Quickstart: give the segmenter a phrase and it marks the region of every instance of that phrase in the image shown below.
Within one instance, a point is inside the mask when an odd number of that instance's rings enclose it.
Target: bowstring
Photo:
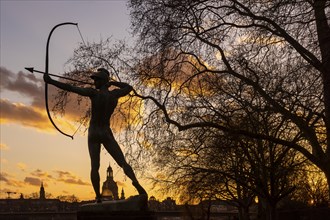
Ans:
[[[84,46],[87,48],[87,44],[86,44],[82,34],[80,30],[78,23],[76,26],[78,30],[80,36]],[[92,69],[90,66],[89,69]]]
[[[84,45],[86,46],[86,44],[83,37],[78,25],[78,23],[76,26],[78,30],[80,36]]]
[[[82,34],[78,25],[78,23],[76,26],[82,41],[85,47],[87,47],[87,44],[86,44]],[[80,129],[83,124],[83,122],[80,122],[79,126],[78,127],[75,131],[72,136],[76,136],[74,135],[79,131],[77,130],[81,130]]]
[[[85,47],[87,47],[87,44],[85,42],[81,32],[79,28],[78,24],[76,25],[80,36]],[[109,64],[112,69],[113,69],[114,73],[119,81],[121,81],[121,80],[118,74],[117,73],[116,69],[111,65]]]

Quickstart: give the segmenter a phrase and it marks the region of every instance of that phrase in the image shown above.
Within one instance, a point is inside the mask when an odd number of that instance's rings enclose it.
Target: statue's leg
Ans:
[[[117,142],[114,138],[111,132],[110,133],[109,137],[108,135],[107,141],[103,142],[104,146],[109,153],[114,159],[120,167],[122,167],[124,172],[132,181],[133,186],[136,188],[140,195],[141,194],[147,194],[143,187],[140,185],[136,177],[132,168],[126,161],[123,153],[120,147]]]
[[[89,138],[88,143],[90,159],[91,159],[91,171],[90,176],[91,180],[96,196],[96,202],[101,202],[100,185],[99,166],[100,168],[100,152],[101,146],[99,142],[94,141]]]

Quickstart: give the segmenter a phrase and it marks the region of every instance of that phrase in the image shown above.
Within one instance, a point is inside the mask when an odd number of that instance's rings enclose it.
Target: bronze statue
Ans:
[[[130,165],[126,161],[120,147],[114,137],[110,125],[110,118],[118,102],[118,98],[128,95],[132,89],[130,85],[126,83],[113,81],[109,81],[109,72],[103,68],[99,68],[98,71],[93,73],[91,77],[94,81],[95,88],[83,88],[74,86],[61,82],[52,79],[48,74],[44,74],[44,81],[61,89],[84,96],[89,97],[91,101],[92,112],[88,132],[88,145],[91,162],[91,180],[96,196],[96,202],[98,203],[102,202],[100,191],[100,179],[99,172],[101,143],[109,153],[123,170],[126,175],[132,180],[132,183],[140,195],[148,195],[144,189],[139,183]],[[119,87],[117,89],[111,90],[107,89],[111,86]]]

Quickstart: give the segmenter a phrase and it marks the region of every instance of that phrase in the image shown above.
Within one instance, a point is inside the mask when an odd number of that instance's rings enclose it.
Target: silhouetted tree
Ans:
[[[133,28],[138,38],[135,67],[136,93],[140,97],[155,104],[154,108],[149,102],[145,103],[149,108],[145,117],[144,128],[151,128],[150,123],[158,125],[163,120],[167,122],[170,129],[176,128],[180,131],[196,128],[212,128],[231,134],[238,134],[298,151],[325,173],[329,186],[330,184],[330,60],[330,52],[329,1],[324,0],[286,1],[279,0],[258,2],[243,0],[226,0],[222,1],[210,0],[179,1],[173,0],[151,1],[131,0],[130,5]],[[246,114],[242,109],[262,112],[267,111],[271,113],[270,117],[281,132],[276,135],[235,126],[235,121]],[[164,128],[160,125],[157,129]]]
[[[314,166],[306,164],[300,171],[299,175],[295,181],[296,189],[294,193],[290,196],[291,202],[297,202],[306,206],[317,206],[315,207],[327,206],[328,199],[327,198],[327,185],[326,180],[323,173],[321,172]]]
[[[261,213],[265,213],[265,219],[275,219],[277,206],[280,201],[294,191],[296,174],[300,169],[305,160],[300,153],[289,148],[281,146],[272,142],[263,140],[257,140],[236,135],[233,136],[220,133],[217,129],[196,128],[181,132],[167,132],[155,137],[154,142],[155,148],[155,165],[159,167],[157,171],[158,176],[155,179],[163,183],[164,188],[173,190],[177,189],[177,195],[181,195],[186,199],[198,199],[202,200],[219,199],[230,201],[231,205],[237,206],[240,214],[240,219],[249,219],[249,208],[254,201],[254,197],[258,196],[259,202],[262,206]],[[281,134],[280,127],[271,128],[272,118],[264,116],[263,120],[258,122],[253,115],[249,115],[249,121],[241,119],[239,127],[250,127],[249,130],[262,130],[266,134],[272,133],[275,137]],[[154,130],[147,129],[146,132],[150,132],[154,134]]]
[[[38,192],[35,192],[30,194],[26,197],[28,198],[35,199],[39,199],[39,197],[40,197]]]
[[[60,200],[61,200],[61,201],[73,203],[74,202],[79,202],[80,200],[78,197],[73,194],[74,195],[61,195],[56,198]]]
[[[211,154],[220,157],[224,155],[209,151],[210,147],[202,153],[207,140],[196,141],[201,134],[206,131],[222,136],[235,137],[239,140],[249,140],[239,149],[244,150],[253,149],[236,160],[244,158],[250,163],[251,171],[268,170],[270,174],[278,175],[279,168],[287,167],[292,161],[283,159],[299,152],[325,174],[329,187],[330,179],[329,117],[330,113],[330,55],[329,1],[323,0],[284,1],[280,0],[257,2],[245,0],[205,0],[181,1],[171,0],[153,1],[131,0],[130,4],[133,28],[138,38],[135,51],[123,55],[124,47],[109,47],[109,42],[104,42],[82,46],[72,61],[78,71],[91,67],[105,66],[113,69],[113,77],[129,82],[135,87],[134,95],[144,100],[144,102],[133,101],[133,97],[127,102],[135,114],[123,114],[128,125],[125,146],[133,151],[137,145],[142,151],[137,150],[138,154],[131,154],[131,159],[144,152],[162,168],[170,167],[179,169],[169,170],[165,175],[156,177],[163,181],[175,171],[176,177],[187,176],[187,168],[192,169],[191,165]],[[253,179],[259,181],[258,190],[266,196],[271,192],[275,200],[290,192],[284,190],[288,180],[282,179],[276,187],[267,188],[269,179],[277,180],[277,176],[268,175],[266,179]],[[280,165],[276,158],[271,159],[273,166],[264,165],[263,169],[257,166],[257,162],[272,152],[276,154],[280,153],[284,164]],[[260,129],[259,120],[247,120],[243,123],[237,123],[256,114],[266,118],[272,132],[267,131],[267,127]],[[217,172],[224,170],[223,162],[218,161],[206,164],[217,166]],[[213,177],[209,174],[210,180],[198,181],[207,189]],[[174,183],[181,184],[188,180],[177,178]],[[71,77],[86,77],[72,73]],[[260,158],[249,155],[254,151]],[[178,156],[187,155],[177,162]],[[190,163],[190,167],[177,166]],[[283,169],[283,173],[291,171]]]

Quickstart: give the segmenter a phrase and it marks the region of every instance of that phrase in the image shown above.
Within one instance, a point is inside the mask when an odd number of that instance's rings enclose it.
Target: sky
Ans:
[[[46,193],[50,193],[54,197],[62,195],[75,195],[81,200],[94,199],[95,196],[89,179],[90,163],[87,146],[87,139],[86,134],[78,133],[73,140],[57,132],[48,119],[44,105],[44,87],[42,76],[28,73],[24,67],[34,67],[39,70],[44,70],[47,37],[51,29],[56,25],[63,22],[77,22],[84,41],[95,42],[110,37],[120,40],[130,40],[130,19],[126,0],[81,1],[60,1],[0,0],[0,72],[1,76],[0,141],[1,157],[0,168],[0,198],[7,198],[7,192],[16,192],[10,196],[17,199],[21,193],[26,196],[39,191],[41,181],[44,185]],[[74,50],[82,40],[76,27],[67,25],[56,29],[52,36],[50,46],[49,72],[57,74],[65,70],[65,63],[73,54]],[[109,164],[114,168],[114,179],[118,184],[119,190],[124,189],[126,197],[137,194],[136,190],[131,186],[131,181],[125,177],[122,171],[106,151],[102,149],[100,170],[101,184],[106,178],[106,170]],[[65,116],[54,119],[56,122],[65,127],[67,122]],[[147,183],[138,175],[142,185],[146,186],[149,196],[154,195]]]

